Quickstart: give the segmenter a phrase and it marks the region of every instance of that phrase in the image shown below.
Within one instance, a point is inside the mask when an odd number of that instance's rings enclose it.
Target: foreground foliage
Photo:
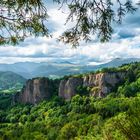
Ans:
[[[87,41],[91,39],[90,36],[97,34],[100,40],[104,42],[109,40],[113,31],[112,24],[114,22],[121,23],[123,18],[126,14],[136,12],[136,4],[131,0],[117,0],[116,2],[112,0],[56,0],[52,0],[52,2],[56,2],[60,4],[60,7],[66,6],[69,10],[68,15],[66,22],[73,22],[73,27],[64,32],[60,38],[63,42],[71,44],[74,46],[78,45],[79,41],[83,40]],[[16,45],[20,41],[21,41],[30,36],[47,36],[48,38],[49,32],[47,26],[47,22],[48,18],[47,9],[49,5],[45,0],[1,0],[0,3],[0,45],[8,43]]]

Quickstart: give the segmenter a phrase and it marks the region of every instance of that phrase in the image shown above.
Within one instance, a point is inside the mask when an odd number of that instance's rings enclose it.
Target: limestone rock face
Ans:
[[[22,103],[26,103],[35,104],[41,101],[46,99],[50,99],[53,95],[57,95],[60,97],[61,97],[66,100],[70,100],[73,96],[77,94],[79,87],[85,89],[85,87],[88,88],[89,94],[91,96],[98,97],[102,97],[100,98],[107,96],[107,94],[111,92],[115,87],[116,89],[117,85],[124,81],[124,80],[126,76],[126,72],[105,72],[107,73],[89,74],[88,75],[81,77],[69,77],[71,78],[60,80],[62,81],[56,80],[51,80],[47,78],[35,78],[27,81],[21,92],[15,95],[15,97],[13,98]]]
[[[60,82],[59,89],[59,96],[67,100],[70,100],[72,97],[73,96],[76,94],[76,89],[77,87],[82,85],[83,83],[83,79],[82,78],[72,77],[67,80],[63,80]]]
[[[28,80],[22,90],[20,94],[19,92],[18,99],[19,101],[23,103],[26,103],[35,104],[39,102],[44,99],[49,99],[51,96],[51,88],[49,88],[53,85],[52,84],[49,80],[50,79],[44,78],[35,78],[37,79]]]
[[[60,82],[59,91],[59,96],[67,100],[72,99],[70,98],[76,94],[76,90],[78,86],[87,87],[91,88],[90,89],[90,95],[96,97],[104,97],[115,88],[116,85],[123,81],[124,81],[126,73],[124,72],[110,72],[106,73],[91,74],[87,75],[81,78],[70,78],[67,80],[63,80]]]
[[[84,77],[83,80],[83,86],[86,86],[91,88],[91,92],[89,93],[93,96],[98,97],[104,97],[115,88],[116,85],[123,81],[124,81],[126,73],[124,72],[111,72],[109,73],[101,73],[89,75]]]

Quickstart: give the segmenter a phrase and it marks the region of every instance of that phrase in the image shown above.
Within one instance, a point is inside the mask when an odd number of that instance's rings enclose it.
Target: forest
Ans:
[[[89,95],[87,89],[83,88],[77,90],[78,93],[69,101],[65,101],[59,97],[55,95],[49,100],[45,100],[36,105],[24,104],[16,103],[12,103],[12,96],[10,95],[0,96],[0,140],[139,140],[140,138],[140,74],[140,63],[136,62],[137,63],[126,64],[121,66],[117,68],[109,68],[101,70],[103,72],[114,72],[119,70],[123,70],[127,71],[127,77],[124,83],[115,88],[113,92],[109,93],[107,97],[103,98],[96,98]]]

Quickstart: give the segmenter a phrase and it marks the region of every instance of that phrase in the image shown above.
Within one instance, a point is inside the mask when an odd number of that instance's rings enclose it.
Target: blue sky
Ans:
[[[45,61],[49,62],[66,61],[71,61],[69,62],[80,64],[80,63],[84,63],[88,64],[89,60],[91,65],[91,60],[93,61],[92,64],[101,63],[103,63],[111,60],[117,58],[128,58],[133,57],[140,58],[140,10],[138,10],[135,14],[131,15],[127,15],[124,19],[122,25],[114,25],[114,32],[112,36],[112,40],[110,42],[106,43],[101,43],[97,41],[94,40],[89,43],[87,43],[81,42],[80,46],[76,49],[72,49],[71,46],[63,44],[62,42],[57,42],[57,37],[63,33],[63,31],[67,29],[73,25],[73,23],[70,23],[64,26],[68,11],[64,8],[60,10],[58,6],[53,4],[49,2],[47,5],[48,9],[48,13],[50,17],[47,24],[50,30],[53,37],[51,38],[41,37],[35,38],[31,37],[25,40],[25,42],[21,43],[17,46],[0,47],[0,63],[10,63],[28,61],[38,62]]]

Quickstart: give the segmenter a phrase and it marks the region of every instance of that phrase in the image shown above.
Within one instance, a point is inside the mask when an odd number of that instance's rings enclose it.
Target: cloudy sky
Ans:
[[[140,58],[140,10],[138,10],[135,14],[131,15],[127,15],[124,20],[122,25],[115,25],[114,27],[114,31],[111,42],[106,43],[102,43],[95,41],[88,43],[81,42],[80,46],[76,49],[72,49],[71,46],[69,46],[57,41],[57,37],[62,34],[64,30],[65,30],[69,27],[72,26],[72,22],[64,26],[67,15],[67,10],[63,8],[63,10],[58,10],[59,8],[58,6],[51,3],[48,3],[48,13],[50,17],[48,20],[48,27],[50,30],[53,37],[51,38],[40,37],[36,38],[31,37],[25,40],[25,42],[21,43],[17,46],[0,47],[0,63],[11,63],[27,61],[39,62],[43,61],[48,62],[67,61],[78,64],[81,63],[93,62],[93,64],[106,62],[116,58]]]

